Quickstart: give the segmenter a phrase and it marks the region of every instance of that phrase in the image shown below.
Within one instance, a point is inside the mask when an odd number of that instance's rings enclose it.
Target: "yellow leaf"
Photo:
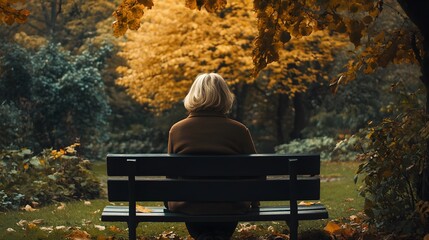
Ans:
[[[57,207],[57,210],[64,210],[65,208],[65,204],[64,203],[60,203],[60,206]]]
[[[30,223],[27,225],[28,229],[37,229],[37,225],[33,223]]]
[[[313,202],[309,202],[301,201],[301,202],[297,204],[300,206],[310,206],[316,204]]]
[[[137,212],[148,213],[152,212],[153,211],[143,206],[137,204],[136,206],[136,210]]]
[[[332,222],[327,222],[329,223],[325,226],[324,230],[330,233],[331,234],[332,234],[337,231],[341,229],[340,225],[337,224],[337,223],[330,221]]]
[[[27,170],[29,168],[29,164],[27,163],[26,162],[23,166],[24,170]]]
[[[27,204],[26,206],[21,209],[26,211],[29,212],[37,211],[39,209],[34,209],[34,208]]]

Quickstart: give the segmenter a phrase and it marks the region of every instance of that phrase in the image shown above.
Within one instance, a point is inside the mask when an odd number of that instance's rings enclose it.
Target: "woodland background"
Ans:
[[[299,1],[284,5],[286,1],[255,1],[243,0],[229,1],[227,5],[222,1],[164,1],[65,0],[45,1],[1,1],[0,52],[0,120],[1,178],[5,179],[0,190],[1,210],[16,209],[27,204],[48,204],[51,198],[58,200],[100,197],[99,187],[85,167],[90,161],[103,160],[106,153],[138,153],[165,152],[170,125],[187,116],[182,101],[194,78],[201,72],[218,72],[225,78],[237,98],[230,117],[246,124],[249,128],[259,153],[281,152],[321,152],[324,161],[361,161],[356,181],[363,180],[365,185],[360,190],[365,200],[365,211],[371,223],[383,230],[421,234],[427,233],[429,206],[420,195],[429,128],[427,123],[425,82],[421,80],[425,64],[424,32],[409,19],[400,1],[330,1],[325,15],[316,16],[292,14]],[[52,181],[61,186],[36,197],[33,189],[24,194],[18,185],[44,175],[48,176],[36,189],[46,186]],[[7,3],[21,3],[24,10],[7,9]],[[55,159],[66,159],[71,172],[67,173],[63,164],[55,163]],[[63,179],[70,175],[75,177],[72,184]],[[388,204],[394,205],[391,209],[384,208]]]

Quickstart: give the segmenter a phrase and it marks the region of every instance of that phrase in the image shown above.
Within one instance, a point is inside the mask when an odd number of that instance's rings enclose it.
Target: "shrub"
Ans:
[[[333,138],[325,137],[314,137],[316,138],[301,139],[297,139],[290,142],[290,143],[277,146],[275,148],[276,153],[320,153],[322,160],[331,160],[331,153],[334,148],[336,144],[335,140]]]
[[[5,106],[0,109],[1,115],[8,119],[24,119],[33,128],[21,129],[25,125],[9,121],[7,127],[8,137],[0,138],[0,148],[5,148],[11,146],[28,146],[38,151],[48,147],[56,147],[72,144],[78,137],[87,147],[90,143],[104,140],[107,130],[107,117],[110,111],[104,88],[104,83],[99,70],[104,66],[104,61],[112,51],[112,47],[108,45],[97,48],[90,48],[78,55],[73,55],[62,49],[60,45],[50,43],[33,52],[16,44],[5,44],[0,46],[0,103],[8,105],[9,111]],[[25,132],[28,140],[23,145],[20,141],[22,132]]]
[[[359,155],[358,160],[363,161],[359,167],[355,181],[361,178],[363,185],[360,189],[360,193],[365,199],[364,209],[369,218],[369,223],[383,231],[402,233],[422,233],[423,223],[418,217],[419,196],[418,191],[421,177],[420,172],[423,166],[425,153],[426,140],[429,136],[429,125],[426,125],[427,117],[416,94],[401,93],[403,97],[401,104],[391,105],[398,117],[384,119],[380,124],[370,127],[359,137],[362,141],[366,140],[365,152]]]
[[[101,189],[99,181],[89,169],[91,164],[89,160],[85,160],[76,154],[76,147],[80,145],[77,143],[60,150],[45,149],[38,155],[34,155],[29,149],[13,150],[0,150],[0,211],[4,211],[10,209],[17,209],[21,206],[28,204],[33,205],[42,205],[54,202],[75,200],[80,199],[92,199],[100,197]]]

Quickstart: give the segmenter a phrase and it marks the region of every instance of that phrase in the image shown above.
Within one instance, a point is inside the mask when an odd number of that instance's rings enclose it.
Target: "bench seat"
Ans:
[[[235,221],[287,221],[290,216],[290,206],[276,206],[274,207],[262,207],[258,209],[250,209],[250,211],[245,214],[229,215],[190,215],[171,212],[163,207],[144,207],[151,211],[146,213],[136,212],[136,218],[137,222],[212,222]],[[328,218],[328,213],[326,207],[320,204],[315,204],[308,206],[298,206],[298,220],[307,220],[324,219]],[[129,218],[129,210],[128,206],[106,206],[102,213],[102,221],[119,222],[127,222]]]

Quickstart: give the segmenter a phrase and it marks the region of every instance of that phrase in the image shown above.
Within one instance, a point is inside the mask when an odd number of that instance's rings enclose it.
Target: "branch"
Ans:
[[[411,46],[414,53],[416,59],[419,63],[420,66],[423,66],[423,60],[421,54],[420,56],[420,52],[417,46],[416,37],[416,33],[414,33],[416,32],[412,33],[411,40]]]

